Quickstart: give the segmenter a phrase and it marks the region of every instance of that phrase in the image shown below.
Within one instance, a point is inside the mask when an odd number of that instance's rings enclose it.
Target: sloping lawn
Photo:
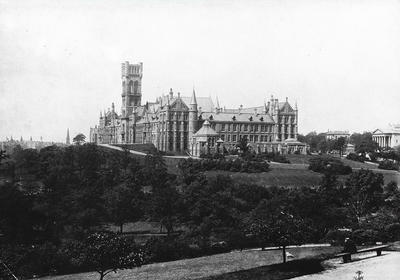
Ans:
[[[271,166],[271,170],[269,172],[257,173],[245,173],[222,171],[211,171],[207,172],[207,176],[215,176],[218,174],[223,174],[231,176],[235,182],[242,183],[247,183],[256,184],[267,187],[274,186],[285,186],[289,187],[298,186],[314,186],[318,185],[322,178],[322,174],[317,173],[304,168],[294,168],[289,164],[281,164],[281,166]]]
[[[151,264],[138,268],[118,271],[117,273],[112,273],[106,276],[105,279],[112,280],[120,279],[125,280],[166,280],[195,279],[223,274],[231,272],[243,270],[279,263],[281,262],[281,250],[272,250],[268,251],[254,250],[247,250],[242,252],[239,251],[196,258],[163,263]],[[343,248],[335,247],[295,247],[287,250],[297,259],[314,256],[322,254],[335,254]],[[99,279],[99,274],[93,273],[87,273],[59,276],[46,277],[40,279],[65,280],[73,280],[77,279],[88,280],[95,280]]]

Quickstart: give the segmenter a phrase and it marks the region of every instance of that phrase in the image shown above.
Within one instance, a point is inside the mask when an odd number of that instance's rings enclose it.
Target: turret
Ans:
[[[193,91],[191,99],[189,106],[189,122],[188,127],[189,133],[188,137],[190,142],[192,141],[192,137],[195,132],[197,131],[198,115],[197,101],[195,93],[195,92],[194,88]]]
[[[221,110],[219,102],[218,97],[216,97],[216,105],[215,110],[217,114],[220,113]]]
[[[67,128],[66,143],[68,145],[70,145],[70,141],[69,128]]]

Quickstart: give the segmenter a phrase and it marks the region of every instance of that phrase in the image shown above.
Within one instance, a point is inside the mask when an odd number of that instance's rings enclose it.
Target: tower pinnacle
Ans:
[[[69,145],[70,145],[70,139],[69,132],[69,128],[67,128],[67,129],[66,144]]]

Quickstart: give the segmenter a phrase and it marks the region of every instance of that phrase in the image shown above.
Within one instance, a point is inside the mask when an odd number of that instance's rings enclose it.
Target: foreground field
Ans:
[[[196,279],[216,275],[258,267],[277,263],[281,262],[281,250],[275,250],[265,251],[257,250],[248,250],[243,252],[235,251],[228,253],[215,255],[163,263],[151,264],[138,268],[120,271],[107,275],[105,279],[138,280],[167,280]],[[296,259],[314,256],[322,254],[333,254],[338,252],[343,248],[335,247],[297,247],[287,250],[294,255]],[[100,276],[96,273],[86,273],[42,278],[42,279],[61,280],[73,280],[77,279],[88,280],[97,280]]]

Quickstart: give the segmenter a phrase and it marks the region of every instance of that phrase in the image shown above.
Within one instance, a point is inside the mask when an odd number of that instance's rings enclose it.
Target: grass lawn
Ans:
[[[196,258],[163,263],[159,263],[146,265],[139,268],[124,270],[109,274],[105,279],[138,280],[169,280],[192,279],[197,279],[206,277],[219,275],[236,271],[246,270],[282,262],[281,261],[281,250],[272,250],[268,251],[254,250],[248,250],[241,252],[239,251]],[[340,251],[342,247],[298,247],[287,250],[294,255],[296,259],[315,256],[323,254],[334,254]],[[64,280],[72,280],[76,279],[89,280],[94,280],[99,278],[97,273],[84,273],[80,274],[46,277],[41,279]]]
[[[222,171],[211,171],[207,172],[207,176],[215,176],[218,174],[225,174],[231,176],[234,181],[240,183],[249,183],[256,184],[267,187],[274,186],[285,186],[289,187],[298,186],[314,186],[318,185],[323,175],[304,168],[294,168],[289,164],[283,164],[280,166],[271,166],[271,170],[269,172],[257,173],[245,173]]]

